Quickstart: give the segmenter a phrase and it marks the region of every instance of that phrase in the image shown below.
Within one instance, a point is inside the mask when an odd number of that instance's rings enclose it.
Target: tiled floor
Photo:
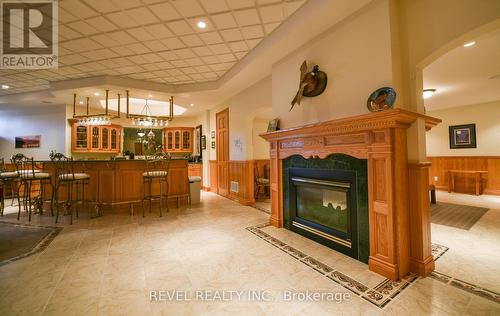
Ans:
[[[419,279],[412,283],[399,295],[383,308],[379,308],[307,265],[250,232],[245,228],[268,221],[268,215],[251,207],[247,207],[204,191],[201,204],[191,209],[171,210],[167,216],[158,218],[156,213],[148,214],[146,218],[105,213],[104,217],[90,220],[83,216],[72,225],[60,224],[65,228],[43,252],[0,267],[0,315],[233,315],[340,315],[363,315],[450,314],[491,315],[500,313],[500,305],[431,278]],[[346,275],[353,276],[371,286],[377,284],[381,278],[367,270],[365,265],[351,262],[349,258],[311,242],[300,246],[327,262]],[[343,301],[337,303],[326,298],[318,302],[301,300],[306,290],[315,293],[346,293]],[[242,298],[225,301],[201,300],[201,295],[221,293],[213,290],[224,291],[227,300],[229,291],[244,291]],[[150,292],[155,290],[177,291],[178,299],[167,302],[150,302]],[[36,216],[31,224],[53,225],[53,218],[47,215]],[[15,221],[14,209],[9,209],[2,220]],[[249,300],[247,294],[264,294],[265,300]],[[264,229],[279,235],[290,233],[270,227]],[[299,294],[294,300],[285,301],[285,293]],[[192,301],[182,301],[184,290]],[[24,215],[20,221],[26,223],[28,218]]]

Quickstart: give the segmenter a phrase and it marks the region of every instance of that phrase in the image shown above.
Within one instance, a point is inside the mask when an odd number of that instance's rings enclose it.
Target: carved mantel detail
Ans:
[[[370,253],[369,269],[396,281],[411,271],[425,276],[435,268],[431,253],[429,203],[425,203],[428,190],[427,184],[423,181],[428,168],[411,166],[410,179],[407,149],[406,130],[417,120],[424,120],[428,130],[442,121],[438,119],[400,109],[390,110],[309,125],[273,132],[266,133],[259,135],[270,143],[271,172],[270,176],[271,202],[271,212],[270,223],[277,227],[283,227],[283,205],[282,160],[293,155],[300,155],[305,158],[316,157],[324,158],[333,153],[341,153],[368,160]],[[409,201],[419,201],[418,213],[413,208],[411,217]],[[415,214],[419,214],[419,218],[415,218]],[[410,190],[409,180],[412,184]]]

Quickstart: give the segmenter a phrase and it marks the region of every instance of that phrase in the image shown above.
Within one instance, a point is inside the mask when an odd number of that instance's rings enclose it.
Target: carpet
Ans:
[[[436,204],[432,204],[431,209],[431,223],[438,224],[448,226],[465,230],[469,230],[488,210],[487,208],[475,207],[474,206],[460,205],[439,202]]]
[[[44,250],[63,228],[59,227],[39,226],[26,225],[7,222],[0,222],[0,266],[29,256]]]

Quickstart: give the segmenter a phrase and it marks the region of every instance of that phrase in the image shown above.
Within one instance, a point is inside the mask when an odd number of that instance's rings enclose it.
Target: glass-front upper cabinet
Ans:
[[[102,127],[101,132],[102,133],[101,148],[103,150],[108,150],[109,148],[109,128],[107,127]]]
[[[93,126],[91,130],[92,139],[91,140],[91,149],[99,149],[99,148],[100,128],[97,126]]]
[[[87,126],[83,126],[77,125],[75,129],[75,149],[80,150],[84,150],[88,148],[88,128]]]
[[[191,132],[186,130],[182,132],[182,149],[186,150],[190,149],[191,145]]]
[[[175,149],[180,149],[180,131],[175,131],[175,145],[174,143]]]
[[[193,140],[193,128],[189,127],[169,127],[164,129],[164,133],[165,151],[170,152],[177,152],[188,153],[192,151],[193,145],[192,146]]]
[[[112,150],[116,150],[118,147],[118,133],[117,129],[113,128],[112,130],[111,128],[111,138],[110,136],[111,142],[111,148]]]
[[[168,131],[167,134],[167,146],[166,146],[168,150],[172,150],[173,148],[173,133],[172,131]]]

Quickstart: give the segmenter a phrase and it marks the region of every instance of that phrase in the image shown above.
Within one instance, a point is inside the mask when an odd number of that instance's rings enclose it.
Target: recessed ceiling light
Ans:
[[[202,21],[200,21],[197,23],[197,27],[201,29],[205,29],[207,25],[206,22]]]
[[[466,43],[462,46],[465,47],[471,47],[475,45],[475,41],[471,41],[471,42]]]
[[[94,94],[95,96],[99,96],[99,93],[95,92]]]
[[[189,105],[192,107],[195,105],[192,103]]]
[[[433,96],[436,91],[436,89],[424,89],[423,92],[423,98],[426,99],[427,99]]]
[[[83,104],[83,101],[79,101],[79,104]]]
[[[7,85],[2,85],[2,89],[8,89],[11,88]]]
[[[149,94],[148,97],[151,98],[152,98],[152,94]]]

